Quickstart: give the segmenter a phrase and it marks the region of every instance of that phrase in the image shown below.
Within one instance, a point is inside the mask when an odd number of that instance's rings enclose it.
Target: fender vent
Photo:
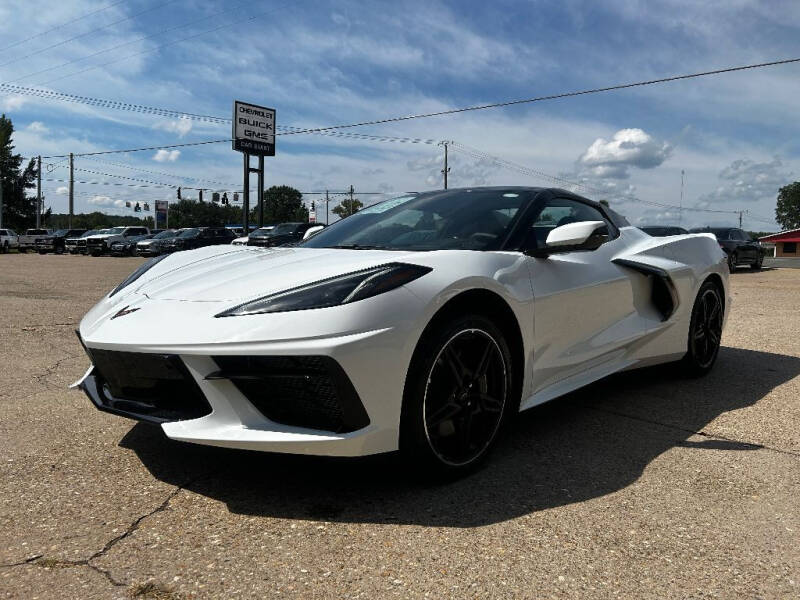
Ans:
[[[651,302],[662,316],[662,321],[666,321],[674,313],[678,306],[678,296],[674,283],[666,270],[654,266],[625,259],[613,259],[613,263],[636,271],[648,277],[652,282]]]

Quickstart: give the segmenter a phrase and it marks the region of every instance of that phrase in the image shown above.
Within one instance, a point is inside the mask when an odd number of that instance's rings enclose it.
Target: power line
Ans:
[[[767,62],[713,70],[689,74],[678,75],[637,82],[548,95],[510,101],[506,101],[447,110],[396,117],[385,118],[349,124],[338,125],[320,128],[308,129],[303,132],[315,132],[382,124],[468,112],[565,98],[657,84],[740,71],[800,62],[800,57]]]
[[[199,22],[205,21],[235,10],[240,10],[239,6],[233,8],[229,8],[210,15],[186,22],[179,25],[166,28],[150,34],[146,35],[112,46],[103,49],[84,56],[67,61],[58,65],[53,66],[37,71],[9,80],[9,82],[18,81],[70,65],[139,42],[167,33],[178,30],[182,30],[189,26]],[[84,72],[85,71],[79,71],[57,78],[60,79]],[[143,13],[163,6],[148,9],[130,17],[133,18]],[[111,62],[116,62],[136,55],[131,55],[128,57],[124,57]],[[154,48],[142,52],[151,52],[159,48]],[[84,70],[90,70],[102,65],[98,65]],[[170,0],[166,3],[171,3],[176,0]]]
[[[126,21],[131,20],[143,14],[156,10],[173,3],[178,0],[166,0],[156,6],[143,10],[139,12],[81,34],[42,48],[25,55],[13,59],[0,64],[0,68],[37,55],[47,51],[61,46],[76,40]],[[17,79],[23,79],[33,74],[31,74]]]
[[[113,7],[127,1],[128,0],[119,0],[103,7],[92,11],[81,16],[65,22],[46,30],[23,39],[13,43],[0,49],[0,52],[2,52],[22,44],[33,39],[38,38],[51,32],[66,26]]]
[[[223,29],[242,23],[252,21],[260,18],[266,15],[288,7],[292,8],[298,5],[296,1],[292,3],[285,3],[266,11],[252,15],[246,18],[237,20],[205,30],[195,34],[190,35],[147,49],[106,62],[96,65],[43,82],[39,85],[45,85],[96,69],[102,67],[145,54],[148,54],[167,47],[192,39],[216,32]],[[223,12],[230,12],[230,10],[222,11]]]

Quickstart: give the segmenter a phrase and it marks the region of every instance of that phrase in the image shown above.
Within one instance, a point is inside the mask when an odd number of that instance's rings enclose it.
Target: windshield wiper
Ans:
[[[329,246],[329,248],[340,249],[365,250],[386,249],[386,246],[374,245],[350,244],[344,244],[338,245]]]

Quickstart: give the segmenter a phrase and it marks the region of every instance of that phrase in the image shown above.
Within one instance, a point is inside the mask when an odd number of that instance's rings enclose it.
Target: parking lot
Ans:
[[[73,331],[84,313],[143,260],[128,258],[8,254],[0,262],[0,598],[275,598],[420,598],[791,598],[800,591],[800,269],[740,270],[732,276],[733,303],[718,363],[709,377],[687,381],[664,367],[622,374],[519,416],[483,469],[464,480],[435,485],[414,480],[390,456],[346,461],[268,455],[195,446],[167,440],[158,429],[97,411],[80,391],[66,389],[89,365]]]

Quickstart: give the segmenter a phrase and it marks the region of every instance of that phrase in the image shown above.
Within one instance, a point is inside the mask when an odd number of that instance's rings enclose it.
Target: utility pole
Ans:
[[[325,222],[326,226],[329,224],[329,210],[328,212],[329,204],[329,194],[327,188],[326,190],[325,196],[326,198],[325,202],[326,204],[326,218]],[[2,192],[0,189],[0,201],[2,198]],[[1,220],[1,215],[0,218]]]
[[[742,223],[743,211],[740,210],[739,213],[739,227],[741,230],[742,226]]]
[[[444,190],[448,189],[448,175],[449,171],[448,160],[448,148],[449,142],[445,141],[439,144],[444,146],[444,167],[441,171],[444,177]]]
[[[351,184],[349,193],[351,202],[350,207],[349,215],[350,217],[353,213],[354,207],[353,203],[354,201],[354,188],[352,184]]]
[[[682,204],[684,192],[684,171],[682,168],[681,173],[681,190],[680,194],[679,215],[679,227],[682,223]]]
[[[68,228],[72,229],[72,221],[74,209],[74,158],[73,153],[69,153],[69,205]]]
[[[0,163],[0,228],[4,227],[3,226],[3,189],[2,168],[2,163]]]
[[[41,181],[41,156],[37,156],[37,193],[36,214],[35,225],[38,230],[41,226],[40,219],[42,211]]]

